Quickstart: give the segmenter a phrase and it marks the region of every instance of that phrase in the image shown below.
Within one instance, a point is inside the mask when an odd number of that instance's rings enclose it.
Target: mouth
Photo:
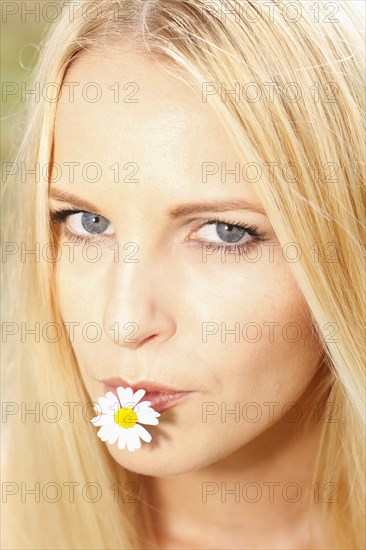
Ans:
[[[100,381],[104,384],[104,393],[110,391],[118,398],[117,389],[120,386],[124,388],[130,387],[134,393],[140,389],[144,389],[146,393],[140,401],[149,401],[152,407],[155,411],[160,412],[167,410],[177,405],[197,392],[197,391],[176,390],[165,386],[148,381],[141,381],[135,384],[131,384],[121,378],[114,378]]]

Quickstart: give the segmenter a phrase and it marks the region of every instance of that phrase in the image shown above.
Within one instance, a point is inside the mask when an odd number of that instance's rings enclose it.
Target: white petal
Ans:
[[[93,425],[98,426],[104,425],[104,421],[103,419],[105,415],[100,414],[97,416],[92,418],[90,421]]]
[[[147,415],[147,414],[155,417],[159,417],[160,415],[161,414],[150,407],[147,407],[140,410],[141,414]]]
[[[147,406],[142,406],[144,405],[139,403],[135,405],[134,410],[138,415],[141,414],[151,413],[155,413],[155,412],[151,407]]]
[[[151,409],[152,410],[149,405],[151,404],[148,402],[140,402],[142,403],[137,403],[134,407],[135,412],[137,413],[144,412]]]
[[[150,423],[150,419],[151,420],[155,421],[160,415],[161,414],[157,412],[150,408],[145,408],[144,410],[138,411],[137,410],[138,416],[138,422],[146,423]],[[153,422],[155,423],[153,424],[157,423],[159,422]]]
[[[114,429],[109,425],[105,425],[100,428],[101,429],[97,432],[98,438],[99,436],[102,441],[106,441],[109,437],[111,433],[111,429]]]
[[[132,398],[133,392],[131,388],[127,387],[128,388],[124,388],[121,386],[120,385],[117,389],[117,393],[119,398],[120,404],[121,402],[122,407],[124,407],[126,402],[130,400]]]
[[[142,424],[149,425],[157,425],[159,424],[159,420],[156,418],[150,415],[144,416],[146,415],[139,415],[138,422]]]
[[[135,441],[135,447],[136,449],[140,449],[141,447],[141,443],[140,438],[138,432],[135,431],[134,433]]]
[[[118,448],[120,449],[124,449],[126,445],[126,429],[122,429],[120,432],[119,438],[118,441]]]
[[[106,398],[108,403],[107,408],[108,406],[108,411],[110,414],[116,412],[120,407],[120,405],[118,399],[114,394],[113,392],[109,391],[106,394]]]
[[[127,447],[130,452],[132,452],[136,449],[141,447],[140,441],[139,440],[139,436],[135,429],[136,428],[133,428],[129,430],[129,431],[127,439]]]
[[[111,415],[105,414],[101,414],[103,415],[100,415],[91,419],[91,423],[92,422],[94,426],[103,426],[108,424],[109,425],[114,423],[114,417]]]
[[[102,413],[106,413],[108,410],[109,406],[108,399],[104,396],[102,396],[97,399],[98,403],[97,407],[98,409],[97,413],[98,412],[101,411]]]
[[[129,408],[133,409],[137,414],[136,406],[137,408],[137,406],[133,400],[128,400],[130,401],[126,401],[124,406],[125,408]]]
[[[134,429],[138,434],[140,438],[146,442],[150,442],[152,439],[152,437],[148,431],[140,425],[138,424],[136,424],[134,428]]]
[[[108,443],[110,444],[114,444],[118,438],[120,434],[121,428],[118,424],[114,424],[114,425],[110,427],[110,433],[108,439]]]
[[[139,390],[138,390],[134,393],[132,398],[131,401],[135,406],[145,394],[147,390],[141,389]]]
[[[142,402],[137,404],[136,407],[138,407],[138,410],[152,412],[156,412],[151,406],[151,405],[150,401],[142,401]]]

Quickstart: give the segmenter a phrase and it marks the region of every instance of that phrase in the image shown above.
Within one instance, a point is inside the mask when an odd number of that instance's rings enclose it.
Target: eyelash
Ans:
[[[261,242],[266,240],[264,234],[260,233],[254,225],[247,225],[227,220],[217,218],[213,218],[204,221],[194,232],[198,231],[203,227],[207,225],[224,224],[230,225],[244,229],[247,234],[251,236],[251,240],[241,244],[234,244],[224,243],[220,244],[207,241],[192,241],[189,246],[195,248],[203,249],[205,246],[207,251],[216,252],[222,250],[226,254],[236,252],[242,255],[252,247]],[[65,219],[71,215],[79,213],[92,213],[84,210],[62,209],[51,211],[50,216],[53,224],[61,226],[62,234],[73,241],[78,242],[86,242],[103,240],[103,238],[93,237],[87,237],[74,234],[65,228]]]
[[[51,222],[55,225],[61,227],[62,235],[68,237],[71,241],[78,242],[84,242],[84,243],[92,241],[97,242],[104,240],[103,237],[95,236],[97,237],[87,237],[75,234],[69,231],[65,226],[65,219],[74,214],[81,213],[93,213],[88,211],[75,209],[61,209],[59,210],[52,210],[50,213]]]
[[[253,225],[248,225],[228,220],[225,220],[217,218],[212,218],[204,221],[195,232],[207,225],[224,224],[244,229],[247,234],[251,236],[251,240],[241,244],[234,244],[224,243],[220,244],[212,242],[196,241],[191,241],[193,242],[189,245],[194,248],[198,248],[202,250],[206,247],[206,250],[214,253],[221,251],[225,254],[235,253],[239,253],[239,257],[250,249],[266,239],[263,233],[258,232],[257,228]]]

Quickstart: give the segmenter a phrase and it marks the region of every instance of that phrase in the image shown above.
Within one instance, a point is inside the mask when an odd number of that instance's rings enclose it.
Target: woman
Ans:
[[[364,502],[363,251],[364,194],[361,183],[364,145],[361,30],[356,15],[349,6],[295,2],[136,0],[86,0],[64,7],[63,16],[47,38],[35,78],[41,92],[31,106],[28,128],[16,163],[10,169],[5,195],[7,218],[5,240],[9,302],[5,329],[8,352],[5,392],[6,471],[3,502],[9,526],[3,540],[6,548],[364,548]],[[147,428],[152,437],[129,449],[100,439],[91,420],[107,390],[118,396],[117,388],[143,389],[160,422]]]

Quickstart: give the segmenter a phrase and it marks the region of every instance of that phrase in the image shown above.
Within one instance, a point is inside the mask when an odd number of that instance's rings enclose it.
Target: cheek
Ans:
[[[311,329],[311,316],[293,277],[288,263],[277,257],[275,262],[261,262],[244,265],[240,269],[233,264],[217,266],[210,270],[212,276],[189,286],[189,302],[191,343],[199,356],[202,371],[208,387],[219,396],[226,395],[228,400],[265,401],[277,399],[291,401],[300,394],[318,368],[322,350]]]
[[[82,259],[82,243],[75,251],[74,261],[70,261],[71,256],[65,254],[58,263],[56,273],[56,280],[57,298],[60,312],[65,323],[69,323],[67,330],[73,348],[77,357],[80,366],[93,364],[93,358],[96,352],[101,349],[109,340],[102,325],[102,313],[106,298],[105,294],[107,286],[104,282],[103,262],[93,264]],[[61,246],[63,251],[68,248]]]
[[[90,264],[87,271],[86,265],[80,261],[79,254],[75,253],[74,261],[70,261],[70,258],[64,258],[59,263],[57,267],[57,277],[56,275],[58,297],[60,309],[64,320],[78,322],[87,320],[92,322],[91,316],[94,300],[99,295],[100,285],[97,292],[91,292],[96,283],[95,274],[95,270]]]

